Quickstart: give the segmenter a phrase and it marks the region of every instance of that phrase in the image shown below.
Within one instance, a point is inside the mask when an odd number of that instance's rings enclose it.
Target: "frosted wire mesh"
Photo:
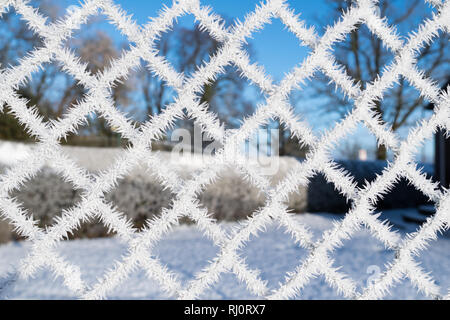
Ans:
[[[374,299],[383,298],[398,280],[405,278],[431,298],[449,298],[448,289],[439,287],[419,265],[420,253],[450,221],[450,196],[418,170],[413,156],[417,148],[439,128],[449,129],[450,99],[448,89],[442,91],[416,67],[415,59],[424,45],[450,28],[450,1],[428,0],[436,9],[437,14],[425,21],[405,39],[400,38],[384,18],[380,17],[375,0],[359,0],[333,25],[320,37],[290,9],[287,1],[269,0],[256,7],[244,20],[226,28],[220,17],[196,0],[176,1],[143,27],[138,25],[110,0],[87,1],[71,8],[61,20],[51,23],[25,0],[0,0],[0,13],[13,7],[30,28],[44,39],[44,46],[28,54],[17,67],[6,68],[2,66],[0,77],[0,103],[9,105],[12,112],[40,142],[36,150],[24,161],[18,163],[0,177],[0,213],[33,244],[28,255],[21,262],[16,276],[30,277],[43,268],[50,270],[80,298],[93,299],[105,298],[133,272],[141,268],[170,295],[180,299],[197,299],[207,289],[215,285],[223,273],[232,272],[257,297],[273,299],[301,298],[301,291],[313,277],[324,276],[326,283],[346,298]],[[79,268],[58,255],[54,247],[84,221],[95,216],[129,245],[123,257],[93,285],[85,283]],[[273,187],[259,169],[247,164],[244,158],[236,157],[237,147],[263,124],[274,118],[281,122],[310,149],[306,161],[297,164],[282,182]],[[197,196],[227,166],[234,166],[267,196],[267,204],[235,229],[227,232],[209,216],[207,211],[196,200]],[[248,267],[238,252],[250,238],[274,220],[289,232],[299,245],[308,250],[308,256],[276,289],[270,290],[258,271]],[[261,89],[266,99],[251,117],[246,118],[239,130],[226,131],[206,105],[200,104],[198,95],[203,85],[230,64],[236,66],[243,75]],[[104,195],[137,165],[143,162],[175,196],[172,205],[138,232],[111,203],[106,202]],[[223,148],[191,179],[182,179],[151,150],[151,142],[159,139],[184,112],[201,126],[203,131],[223,144]],[[183,287],[176,276],[151,254],[156,244],[182,216],[189,216],[220,250],[217,257]],[[70,133],[76,133],[79,126],[93,111],[104,118],[132,144],[108,170],[93,176],[63,155],[60,140]],[[175,90],[178,99],[138,129],[112,104],[110,88],[115,81],[140,64],[142,58],[149,70]],[[82,200],[74,207],[65,211],[54,225],[46,229],[39,228],[17,201],[9,196],[10,192],[26,183],[49,161],[54,169],[75,188],[83,191]],[[290,92],[305,80],[313,77],[319,72],[323,73],[355,103],[351,113],[333,128],[319,136],[314,135],[306,123],[295,116],[287,98]],[[87,95],[61,118],[51,122],[44,122],[34,108],[28,108],[25,100],[16,93],[17,87],[44,65],[53,61],[58,62],[64,70],[85,87]],[[287,211],[287,198],[316,173],[322,173],[352,204],[352,208],[341,221],[315,241],[311,232]],[[279,19],[299,40],[301,44],[311,49],[311,54],[278,84],[273,83],[258,64],[251,64],[242,42],[273,19]],[[134,45],[101,74],[92,75],[72,52],[64,48],[62,43],[92,15],[104,14]],[[220,50],[189,77],[178,73],[155,48],[155,41],[175,23],[177,17],[192,14],[204,30],[221,43]],[[357,187],[352,176],[340,169],[330,157],[331,149],[359,124],[365,125],[377,138],[379,142],[395,153],[395,160],[372,182],[361,188]],[[334,59],[332,47],[360,24],[365,24],[396,57],[373,83],[366,83],[363,91]],[[389,249],[396,251],[395,258],[379,279],[362,290],[333,263],[333,252],[361,228],[366,228]],[[380,196],[386,193],[401,177],[405,178],[435,203],[437,212],[416,232],[403,239],[375,214],[375,205]],[[425,97],[436,105],[433,116],[411,129],[407,139],[401,142],[372,109],[375,103],[398,80],[401,75]]]

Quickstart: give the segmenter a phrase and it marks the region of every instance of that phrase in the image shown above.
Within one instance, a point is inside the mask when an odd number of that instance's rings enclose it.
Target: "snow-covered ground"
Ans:
[[[252,239],[240,253],[246,260],[250,267],[259,269],[263,278],[271,289],[276,289],[279,283],[283,281],[287,272],[293,271],[307,256],[307,252],[295,245],[294,241],[274,224],[267,231]],[[152,253],[156,256],[185,283],[191,279],[218,254],[218,249],[194,226],[184,225],[176,228],[161,241]],[[385,268],[385,264],[393,260],[393,252],[384,249],[383,245],[366,231],[359,231],[331,256],[335,259],[335,266],[342,266],[341,271],[357,282],[360,289],[376,278]],[[81,240],[62,242],[57,249],[65,258],[80,267],[86,283],[92,284],[127,251],[127,246],[114,237],[109,239]],[[71,299],[76,297],[62,284],[61,279],[55,278],[48,270],[41,270],[33,279],[19,280],[0,293],[0,297],[15,299]],[[425,270],[430,272],[444,293],[450,288],[450,237],[448,233],[443,235],[417,258]],[[154,281],[147,279],[143,271],[137,271],[108,297],[114,299],[161,299],[168,298]],[[97,171],[110,165],[119,154],[120,149],[103,149],[72,147],[64,147],[64,152],[89,171]],[[255,298],[246,289],[245,285],[239,282],[234,275],[222,274],[219,282],[205,293],[201,298],[208,299],[246,299]],[[17,242],[0,246],[0,287],[9,273],[17,269],[18,262],[29,252],[29,244],[24,242]],[[0,142],[0,165],[10,166],[25,158],[36,147],[31,144]],[[332,222],[343,216],[327,214],[300,214],[296,217],[314,232],[318,239],[326,229],[332,228]],[[326,283],[323,278],[319,277],[311,282],[302,292],[300,299],[324,299],[341,298]],[[403,215],[423,217],[413,209],[385,211],[382,219],[388,219],[403,236],[417,228],[417,224],[407,223],[402,220]],[[406,299],[423,298],[407,280],[394,287],[387,298],[396,299]],[[203,159],[199,157],[185,161],[170,159],[170,153],[161,153],[162,156],[181,172],[193,171],[201,167]],[[285,159],[280,162],[280,171],[286,171],[296,159]],[[230,228],[237,225],[233,223],[222,223],[223,228]],[[131,176],[142,176],[142,172],[138,170]]]
[[[306,252],[297,246],[283,230],[274,224],[258,237],[252,239],[240,253],[251,267],[260,269],[262,278],[267,280],[270,288],[277,288],[279,282],[283,282],[286,272],[292,271],[306,256]],[[176,228],[158,244],[154,253],[169,269],[174,271],[182,282],[186,283],[213,258],[217,255],[218,249],[193,226],[181,226]],[[383,245],[364,231],[359,231],[333,254],[337,266],[342,266],[342,271],[357,282],[359,287],[366,286],[368,282],[384,270],[385,264],[393,260],[393,253],[384,249]],[[79,240],[61,243],[58,249],[65,258],[79,266],[86,282],[91,284],[119,259],[126,251],[126,246],[116,238],[93,240]],[[42,270],[31,280],[19,280],[3,294],[12,299],[70,299],[75,298],[63,285],[61,279],[55,279],[49,271]],[[450,286],[450,237],[445,233],[417,258],[424,269],[431,273],[439,286],[446,292]],[[137,271],[108,297],[112,299],[162,299],[167,298],[156,282],[147,279],[143,271]],[[222,274],[219,283],[203,294],[202,299],[245,299],[254,298],[232,274]],[[27,254],[29,247],[26,243],[12,243],[0,247],[0,278],[15,269],[20,259]],[[333,220],[339,219],[339,216],[327,214],[298,214],[298,219],[309,227],[319,239],[322,232],[332,227]],[[340,297],[319,277],[311,282],[302,293],[301,299],[331,299]],[[389,299],[410,299],[423,298],[408,281],[403,281],[390,292]],[[394,226],[402,235],[415,229],[417,225],[405,223],[401,220],[402,210],[386,211],[383,217],[393,222]],[[236,226],[232,223],[221,224],[226,228]]]

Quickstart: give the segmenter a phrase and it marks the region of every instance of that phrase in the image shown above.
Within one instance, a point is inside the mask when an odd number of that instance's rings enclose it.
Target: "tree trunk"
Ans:
[[[283,125],[280,124],[278,129],[279,131],[279,148],[278,155],[281,156],[286,156],[287,154],[286,146],[287,144],[287,140],[289,140],[289,135],[287,138],[285,132],[286,131]]]
[[[383,145],[381,145],[377,147],[376,156],[377,160],[387,160],[387,148]]]
[[[385,145],[377,145],[376,156],[377,160],[387,160],[387,149]],[[380,101],[376,101],[375,104],[376,113],[379,115],[380,119],[384,119],[384,114],[383,110],[381,106],[381,102]]]

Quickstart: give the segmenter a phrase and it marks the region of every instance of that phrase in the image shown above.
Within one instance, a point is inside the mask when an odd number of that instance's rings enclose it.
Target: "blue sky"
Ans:
[[[272,75],[273,79],[278,81],[283,78],[283,75],[304,59],[308,53],[307,49],[299,46],[299,42],[296,37],[287,30],[284,27],[278,20],[274,19],[272,24],[267,26],[263,31],[254,35],[253,39],[250,40],[255,54],[254,61],[258,60],[265,68],[268,73]],[[214,12],[222,16],[228,20],[233,21],[237,18],[242,21],[247,13],[253,11],[260,0],[245,0],[241,1],[233,0],[201,0],[202,4],[212,7]],[[152,17],[156,16],[163,5],[171,6],[172,0],[115,0],[124,10],[133,15],[133,17],[139,24],[145,24]],[[325,4],[325,0],[298,0],[290,2],[290,6],[298,13],[302,13],[302,18],[315,24],[317,19],[324,12]],[[67,7],[74,4],[78,4],[76,0],[63,0],[64,6]],[[188,23],[190,18],[181,18],[180,23]],[[282,50],[273,50],[273,48],[282,48]]]
[[[254,52],[251,59],[263,65],[267,72],[277,82],[283,78],[284,74],[301,62],[308,55],[309,49],[300,46],[297,38],[286,29],[278,20],[274,19],[272,24],[266,26],[263,31],[256,33],[250,41]],[[202,4],[212,6],[214,12],[224,17],[229,21],[233,21],[237,18],[242,21],[247,13],[252,12],[260,0],[201,0]],[[289,0],[290,7],[297,13],[301,13],[301,19],[305,20],[308,25],[314,25],[319,33],[323,31],[318,22],[329,17],[330,10],[325,0]],[[156,16],[163,5],[171,6],[173,0],[115,0],[123,9],[133,16],[138,23],[145,24],[150,17]],[[316,114],[305,114],[306,120],[311,123],[313,129],[321,130],[331,125],[333,121],[332,117],[322,117],[319,122]],[[375,140],[364,127],[360,127],[352,138],[360,140],[369,149],[374,148]],[[433,142],[426,144],[426,161],[432,161]],[[76,0],[61,0],[61,6],[67,7],[79,2]],[[179,24],[189,24],[194,21],[191,17],[181,18]],[[314,108],[313,103],[309,103],[308,108]],[[334,21],[327,21],[328,25]],[[419,154],[417,158],[423,158]],[[113,31],[112,27],[109,31]]]
[[[304,59],[308,53],[307,49],[299,46],[299,42],[295,36],[288,31],[280,21],[275,18],[271,24],[266,26],[264,30],[254,35],[250,41],[254,49],[255,54],[254,61],[258,60],[265,68],[268,73],[277,81],[283,78],[283,75]],[[314,25],[319,32],[322,33],[322,27],[317,25],[319,20],[325,21],[330,24],[334,21],[328,21],[330,10],[326,0],[289,0],[289,5],[297,13],[301,13],[301,18],[307,22],[307,25]],[[254,10],[261,0],[201,0],[202,4],[212,7],[214,12],[222,16],[231,22],[237,19],[243,20],[246,14]],[[136,21],[141,24],[147,23],[150,17],[155,17],[164,5],[171,6],[173,0],[115,0],[123,9],[133,16]],[[60,0],[63,6],[67,7],[78,3],[78,0]],[[396,5],[402,5],[402,2],[407,0],[396,0]],[[189,18],[182,18],[180,22],[189,21]]]

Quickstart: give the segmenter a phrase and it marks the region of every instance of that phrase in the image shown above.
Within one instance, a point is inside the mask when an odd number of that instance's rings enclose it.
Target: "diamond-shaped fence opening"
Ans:
[[[355,25],[352,31],[344,36],[346,37],[335,44],[332,49],[336,57],[343,57],[347,56],[348,58],[343,60],[337,61],[343,68],[348,75],[363,86],[367,83],[374,81],[377,75],[383,72],[383,68],[391,64],[395,56],[395,54],[381,38],[365,23],[361,23]],[[376,63],[370,59],[368,52],[377,52],[378,56]]]
[[[34,49],[38,49],[44,46],[44,41],[43,37],[39,35],[39,33],[34,32],[20,14],[12,7],[11,7],[1,13],[2,22],[1,31],[2,37],[0,41],[3,49],[1,55],[1,63],[4,64],[7,62],[11,65],[2,65],[2,68],[7,68],[13,66],[17,67],[20,63],[22,59],[26,58]]]
[[[54,224],[56,219],[61,215],[63,210],[68,209],[81,200],[80,195],[80,191],[75,189],[73,185],[65,181],[58,175],[52,172],[50,168],[46,167],[18,189],[11,192],[11,196],[17,199],[23,208],[29,212],[33,219],[37,221],[40,228],[45,228]]]
[[[294,89],[289,95],[288,98],[296,116],[301,120],[308,124],[315,134],[322,134],[333,127],[344,119],[354,108],[354,100],[342,88],[338,86],[325,74],[319,71],[313,77],[302,82],[299,87]],[[368,130],[363,124],[360,124],[338,143],[333,155],[339,152],[345,142],[350,141],[356,143],[359,141],[351,141],[354,136],[354,132],[359,129]]]
[[[65,261],[73,267],[75,271],[80,273],[82,281],[89,287],[95,284],[104,273],[106,269],[110,269],[114,268],[116,261],[120,259],[123,254],[126,250],[126,243],[122,242],[116,238],[112,238],[114,239],[111,243],[107,243],[109,239],[99,239],[98,246],[92,247],[87,239],[80,240],[81,245],[78,249],[74,241],[69,241],[61,242],[54,247],[55,252]],[[58,281],[59,288],[68,287],[62,281]],[[92,258],[89,263],[83,263],[90,255]],[[126,292],[122,292],[122,296],[126,296]],[[41,273],[40,276],[46,276]],[[92,228],[88,230],[92,232]],[[61,280],[60,276],[57,280]],[[77,298],[72,296],[69,298]],[[79,232],[78,230],[74,232]]]
[[[84,98],[86,91],[84,87],[74,77],[69,74],[64,72],[63,68],[60,62],[52,61],[42,65],[29,75],[29,80],[23,81],[16,89],[17,96],[25,102],[28,109],[37,111],[39,116],[46,121],[53,121],[63,117],[68,111]]]
[[[442,289],[438,290],[440,294],[445,294],[445,288],[449,287],[450,283],[449,279],[444,274],[449,270],[448,265],[440,263],[439,260],[448,256],[448,251],[441,245],[440,240],[447,239],[449,238],[449,233],[448,228],[444,228],[442,231],[437,233],[435,240],[432,240],[425,250],[421,251],[419,255],[413,257],[413,263],[420,267],[419,272],[415,275],[425,277],[427,274],[431,279],[435,286]],[[423,290],[418,291],[414,290],[410,294],[412,295],[417,294],[418,297],[426,299],[426,292]],[[396,288],[394,287],[390,296],[395,297],[395,292]],[[439,268],[443,269],[445,273],[438,272]],[[431,217],[425,217],[426,219]]]
[[[393,128],[398,136],[403,137],[407,136],[408,132],[404,126],[411,127],[420,120],[428,120],[432,115],[432,113],[417,106],[427,105],[430,103],[429,98],[422,96],[418,90],[406,79],[404,77],[400,77],[398,83],[395,83],[385,94],[382,106],[382,109],[387,111],[383,115],[386,123],[389,128]],[[399,99],[404,99],[408,97],[409,104],[405,103],[404,110],[396,111],[395,108],[391,108],[389,107]],[[434,72],[429,72],[433,75],[437,74]],[[387,110],[393,110],[388,113]],[[442,79],[438,77],[435,79]]]
[[[255,111],[255,105],[250,101],[255,101],[262,102],[265,95],[261,92],[261,88],[250,79],[245,76],[237,65],[232,64],[224,67],[223,72],[217,74],[213,95],[207,94],[212,88],[207,84],[204,86],[203,91],[199,96],[200,100],[208,103],[208,110],[216,114],[221,123],[227,129],[231,129],[238,128],[241,124],[242,119],[252,115]]]
[[[148,219],[152,219],[161,216],[163,209],[169,207],[174,195],[170,190],[165,187],[151,171],[156,169],[148,169],[145,164],[136,167],[133,171],[118,182],[116,187],[105,195],[105,199],[111,203],[125,216],[131,221],[134,227],[140,230],[144,227]],[[162,161],[170,161],[170,159],[165,159]]]
[[[344,168],[348,171],[352,172],[352,174],[358,182],[360,187],[363,187],[364,181],[360,182],[361,177],[364,173],[364,169],[361,169],[361,172],[354,172],[358,169],[355,160],[367,161],[369,159],[376,159],[377,145],[377,138],[363,123],[359,123],[352,132],[347,135],[342,139],[340,141],[332,151],[331,154],[334,160],[338,162],[343,159],[350,160],[350,168]],[[387,164],[383,161],[379,161],[379,163],[373,164],[366,164],[367,166],[374,165],[381,168],[378,170],[367,170],[371,173],[381,171]],[[388,159],[392,159],[393,155],[389,149],[388,152]],[[374,177],[372,176],[365,180],[372,181]]]
[[[264,194],[254,185],[243,177],[241,172],[235,168],[229,167],[222,172],[223,176],[220,174],[216,181],[210,184],[198,198],[202,204],[206,207],[213,218],[219,220],[232,221],[245,219],[250,216],[260,207],[264,205],[265,199]]]
[[[267,281],[267,287],[270,289],[276,289],[279,283],[283,282],[287,273],[294,271],[299,262],[304,260],[308,255],[308,250],[299,246],[297,240],[293,234],[284,226],[280,222],[275,222],[268,223],[264,230],[257,235],[251,236],[245,247],[237,252],[244,258],[246,262],[251,269],[259,270],[261,278]],[[263,258],[268,256],[273,257],[274,260],[280,262],[275,266],[271,260]]]
[[[192,279],[194,275],[201,271],[218,253],[218,248],[203,232],[199,227],[193,227],[195,232],[190,232],[193,228],[184,224],[176,227],[164,236],[153,251],[154,256],[158,258],[179,280],[184,286]],[[183,245],[179,246],[179,240],[181,236],[183,240]]]
[[[259,31],[253,34],[250,41],[250,48],[247,50],[249,55],[250,61],[253,64],[259,65],[275,82],[279,82],[283,78],[285,74],[289,73],[292,69],[298,65],[310,54],[312,50],[306,46],[291,32],[290,32],[279,18],[274,18]],[[281,49],[262,53],[254,52],[253,46],[258,43],[265,42],[267,38],[274,39],[271,44],[275,47]]]
[[[81,28],[75,31],[70,38],[63,42],[65,49],[72,50],[77,57],[79,57],[81,64],[86,65],[87,71],[93,74],[101,73],[109,69],[112,63],[120,57],[122,53],[130,50],[133,43],[125,36],[115,28],[114,23],[110,18],[104,15],[98,15],[94,16],[90,16],[86,22]],[[118,79],[122,81],[126,85],[125,79]]]
[[[223,279],[223,275],[231,273],[256,297],[289,299],[299,296],[316,277],[322,278],[336,293],[346,298],[383,298],[398,278],[406,278],[429,297],[439,298],[446,294],[413,262],[424,245],[449,222],[450,197],[428,179],[417,172],[412,155],[418,145],[432,136],[437,127],[448,127],[449,97],[415,68],[415,58],[424,44],[432,40],[440,30],[448,31],[450,4],[447,0],[437,8],[438,14],[404,40],[399,38],[378,15],[374,1],[360,0],[320,37],[311,29],[307,29],[282,0],[268,0],[256,8],[244,21],[226,29],[219,19],[195,0],[177,1],[145,26],[139,27],[110,0],[86,2],[70,10],[62,20],[50,25],[23,0],[1,1],[0,5],[12,5],[37,33],[46,39],[44,49],[39,49],[22,61],[19,67],[2,71],[0,79],[0,103],[9,105],[15,115],[41,142],[27,159],[21,161],[1,177],[0,211],[33,245],[17,270],[18,275],[29,277],[41,269],[53,272],[76,297],[89,298],[106,298],[137,270],[143,271],[169,295],[176,298],[198,298]],[[58,173],[83,192],[81,201],[67,211],[56,223],[45,230],[35,225],[9,196],[9,192],[27,182],[50,158],[54,162]],[[259,167],[233,157],[236,151],[260,126],[277,118],[309,148],[305,161],[292,166],[286,176],[273,187],[268,184]],[[87,92],[85,98],[55,122],[43,122],[14,91],[15,87],[44,64],[56,60],[64,64],[65,71],[77,79]],[[227,230],[213,220],[196,199],[218,176],[223,169],[236,164],[265,195],[266,202],[236,228]],[[255,32],[265,26],[274,17],[279,18],[303,42],[312,49],[312,53],[278,84],[274,84],[262,70],[250,64],[242,48],[243,43]],[[323,72],[354,101],[355,106],[347,116],[323,134],[315,136],[306,124],[293,117],[287,97],[298,84],[315,75],[317,71]],[[265,102],[235,130],[226,132],[213,112],[200,104],[198,97],[205,85],[231,64],[236,65],[244,76],[259,86],[266,97]],[[151,150],[151,144],[171,129],[173,123],[186,112],[203,130],[222,144],[221,150],[190,178],[184,179],[171,170],[171,164],[163,161]],[[137,129],[111,98],[111,87],[140,63],[141,59],[176,92],[177,98],[160,113]],[[160,182],[175,195],[159,216],[148,220],[140,232],[104,196],[114,188],[120,180],[143,162],[151,169],[158,165],[156,175]],[[59,143],[66,135],[75,132],[91,113],[97,113],[107,121],[108,126],[130,141],[129,149],[123,150],[107,170],[91,175],[62,153]],[[91,16],[95,15],[102,11],[134,45],[100,74],[90,75],[79,62],[76,55],[62,48],[62,43]],[[240,251],[271,222],[279,223],[292,234],[299,246],[305,249],[307,258],[295,264],[293,269],[275,289],[270,290],[260,272],[247,264]],[[126,245],[125,252],[109,270],[102,270],[96,280],[86,279],[77,263],[55,249],[68,234],[75,231],[82,222],[96,217]],[[163,32],[172,27],[176,19],[186,13],[194,15],[205,31],[222,44],[217,53],[199,66],[189,78],[176,72],[164,58],[158,55],[156,41]],[[188,216],[214,244],[217,251],[215,258],[182,284],[155,256],[155,247],[184,216]],[[287,202],[292,193],[309,184],[309,179],[321,171],[352,204],[346,216],[316,238],[309,228],[289,214]],[[331,161],[328,153],[361,122],[368,127],[382,145],[395,152],[395,158],[376,179],[362,187],[357,187],[350,176],[338,169]],[[345,74],[333,57],[333,44],[341,41],[362,22],[396,55],[391,64],[373,81],[360,88],[354,84],[354,79]],[[378,219],[375,213],[380,196],[390,190],[400,177],[406,177],[436,203],[436,214],[416,232],[403,240]],[[372,111],[373,105],[401,75],[405,76],[426,97],[437,105],[434,115],[411,131],[402,143]],[[386,247],[395,252],[395,258],[377,280],[365,286],[355,286],[355,279],[348,279],[332,258],[340,247],[361,228],[365,228]]]
[[[176,23],[167,31],[161,34],[155,44],[158,51],[158,56],[167,60],[178,72],[183,73],[186,77],[190,77],[203,62],[208,63],[212,56],[216,55],[220,47],[220,42],[215,39],[207,31],[202,28],[192,15],[186,15],[177,19]],[[189,46],[185,44],[190,44]]]
[[[336,250],[332,257],[335,261],[335,265],[340,267],[339,271],[345,274],[352,273],[352,279],[355,283],[357,290],[361,290],[377,280],[378,278],[386,269],[384,265],[378,263],[381,261],[392,261],[395,255],[395,251],[386,248],[384,244],[380,240],[373,237],[368,230],[363,229],[355,233],[351,240],[345,240],[340,248]],[[361,259],[363,252],[370,249],[371,255]],[[357,272],[351,271],[357,269]]]

